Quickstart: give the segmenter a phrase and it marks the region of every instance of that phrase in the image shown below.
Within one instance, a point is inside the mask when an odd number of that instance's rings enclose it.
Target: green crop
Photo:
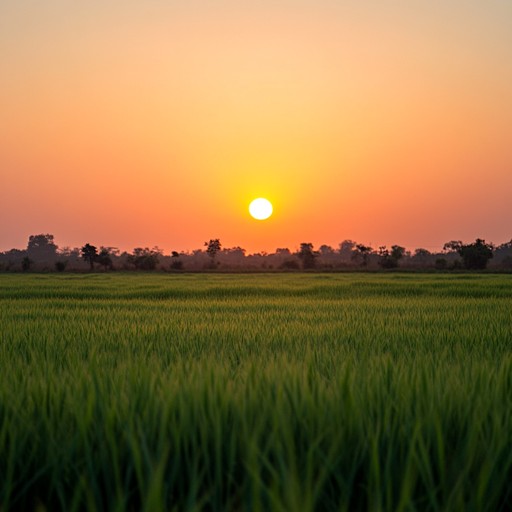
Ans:
[[[359,274],[179,275],[159,274],[17,275],[0,275],[0,510],[131,511],[483,511],[512,509],[512,275]]]

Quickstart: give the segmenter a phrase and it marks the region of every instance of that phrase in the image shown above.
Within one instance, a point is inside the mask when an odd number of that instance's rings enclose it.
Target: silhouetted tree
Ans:
[[[367,266],[369,257],[372,252],[373,252],[373,248],[369,246],[365,246],[364,244],[356,244],[354,252],[353,251],[351,259],[362,262],[360,264],[365,267]]]
[[[338,251],[331,246],[323,243],[315,253],[318,257],[315,262],[315,266],[319,266],[323,268],[332,268],[339,263],[340,257]]]
[[[94,263],[96,260],[98,254],[97,252],[97,248],[94,246],[88,243],[87,243],[81,248],[81,252],[82,258],[83,260],[89,263],[91,271],[92,270],[94,269]]]
[[[22,263],[23,258],[27,256],[26,250],[12,249],[4,252],[0,252],[0,271],[9,271],[18,264]]]
[[[411,260],[415,265],[424,266],[428,265],[433,263],[432,253],[426,249],[422,248],[415,249],[415,250]]]
[[[379,259],[378,263],[381,267],[386,269],[389,268],[394,268],[398,265],[397,264],[396,260],[392,259],[390,255],[390,253],[386,246],[379,246],[378,253]]]
[[[482,270],[486,268],[489,260],[493,258],[494,246],[485,242],[485,240],[477,238],[473,244],[462,244],[458,251],[463,261],[465,268],[477,270]]]
[[[162,252],[157,246],[151,249],[147,248],[135,248],[132,254],[128,256],[128,262],[133,264],[137,269],[142,270],[154,270],[158,264],[159,258],[162,254]]]
[[[183,270],[183,262],[180,260],[173,260],[171,263],[171,269],[174,270]]]
[[[403,247],[394,244],[390,249],[383,245],[376,252],[369,245],[357,244],[351,240],[344,240],[335,251],[330,245],[321,245],[318,251],[314,250],[312,243],[300,243],[300,249],[292,254],[287,248],[279,248],[272,254],[262,252],[246,255],[242,247],[223,248],[219,239],[212,239],[204,243],[206,249],[180,253],[173,250],[170,256],[164,257],[160,248],[135,248],[132,255],[125,252],[120,255],[116,248],[101,246],[98,252],[95,246],[88,243],[81,248],[58,248],[51,234],[30,235],[26,251],[14,249],[0,253],[0,270],[20,269],[27,271],[34,267],[39,269],[41,260],[50,265],[41,268],[54,268],[58,271],[64,271],[67,265],[72,268],[80,268],[79,259],[85,260],[93,271],[96,263],[107,269],[113,269],[113,263],[124,269],[134,268],[144,270],[153,270],[160,263],[163,268],[178,270],[183,269],[183,263],[192,270],[213,268],[220,263],[227,268],[235,269],[240,268],[257,269],[266,268],[296,268],[311,269],[316,267],[329,268],[347,268],[347,258],[365,267],[375,260],[384,269],[396,268],[401,260],[406,260],[406,265],[410,268],[417,268],[426,264],[437,269],[485,269],[492,257],[495,261],[493,267],[503,269],[512,268],[512,239],[496,247],[482,239],[476,239],[474,243],[464,244],[459,240],[452,240],[444,244],[442,252],[432,253],[422,248],[416,249],[413,255]],[[35,262],[29,255],[36,257]]]
[[[462,242],[457,240],[453,240],[444,244],[443,248],[443,252],[452,253],[458,253],[463,244],[462,243]]]
[[[54,236],[50,234],[40,234],[36,235],[31,235],[29,238],[27,248],[27,254],[29,258],[36,260],[49,262],[55,258],[57,250],[57,246],[54,242]]]
[[[289,270],[299,270],[300,268],[298,261],[290,259],[286,259],[288,260],[283,261],[280,266],[279,268]]]
[[[413,257],[423,261],[429,257],[431,256],[431,252],[426,249],[422,248],[417,248],[419,249],[415,249]]]
[[[422,248],[416,248],[414,252],[414,257],[421,258],[419,259],[425,258],[431,256],[431,252],[426,249]]]
[[[204,243],[204,247],[205,245],[207,247],[206,252],[211,258],[215,258],[217,254],[221,249],[222,245],[219,239],[210,239],[209,241]]]
[[[313,243],[301,243],[300,248],[297,255],[302,262],[303,269],[310,269],[315,268],[316,264],[315,259],[318,255],[313,249]]]
[[[357,246],[355,242],[351,240],[343,240],[339,245],[338,251],[342,261],[349,262],[354,259],[354,252]]]
[[[497,247],[496,246],[496,251],[508,251],[512,250],[512,240],[509,241],[501,244]]]
[[[204,243],[204,247],[205,245],[207,247],[206,251],[207,255],[211,258],[211,267],[214,268],[215,266],[215,259],[217,255],[221,249],[222,245],[220,241],[220,239],[210,239],[209,241]]]
[[[402,259],[406,253],[406,252],[405,248],[397,245],[392,245],[391,250],[390,256],[398,262],[398,260]]]
[[[336,254],[335,253],[334,249],[331,246],[324,244],[319,247],[319,251],[318,251],[321,256],[330,256],[334,254]]]
[[[66,261],[66,265],[72,267],[78,265],[81,259],[81,251],[79,247],[72,248],[67,246],[59,248],[57,252],[57,257],[59,261]]]
[[[110,254],[109,248],[105,247],[101,247],[95,261],[102,266],[106,271],[107,269],[111,270],[113,269],[113,265],[111,253]]]
[[[246,251],[245,249],[239,246],[235,246],[233,247],[224,249],[221,251],[225,254],[235,258],[242,259],[245,257]]]
[[[178,258],[180,258],[180,254],[176,251],[172,251],[171,256],[172,260],[171,265],[171,269],[176,270],[182,270],[183,268],[183,262]]]
[[[503,243],[496,247],[494,253],[494,257],[498,260],[497,262],[500,267],[504,269],[512,269],[512,239],[510,241]]]
[[[58,272],[63,272],[67,266],[68,262],[69,261],[64,261],[60,260],[55,263],[55,267]]]
[[[32,261],[28,256],[26,256],[22,259],[21,264],[22,270],[25,272],[29,270],[33,262]]]
[[[405,248],[397,245],[393,245],[389,251],[386,246],[380,246],[378,253],[380,258],[379,260],[379,264],[382,268],[387,269],[397,268],[399,260],[404,256],[405,252]]]

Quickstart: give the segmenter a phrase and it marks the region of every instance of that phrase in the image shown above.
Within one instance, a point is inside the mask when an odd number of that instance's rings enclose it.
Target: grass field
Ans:
[[[0,275],[0,510],[219,511],[491,511],[512,509],[512,276],[474,275],[362,274],[177,275],[159,274],[93,274],[89,275]]]

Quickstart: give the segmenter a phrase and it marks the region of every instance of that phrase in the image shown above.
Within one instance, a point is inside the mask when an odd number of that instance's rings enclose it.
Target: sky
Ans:
[[[165,251],[201,249],[205,240],[220,238],[224,247],[240,246],[251,252],[297,247],[301,242],[336,246],[345,238],[375,246],[393,244],[435,250],[454,238],[468,243],[478,237],[498,243],[512,239],[512,1],[508,0],[261,0],[257,1],[205,0],[73,0],[1,0],[0,5],[0,250],[26,247],[29,234],[53,233],[58,246],[105,245],[127,250],[156,244]],[[253,220],[247,211],[250,200],[264,196],[274,204],[274,215],[266,221]]]

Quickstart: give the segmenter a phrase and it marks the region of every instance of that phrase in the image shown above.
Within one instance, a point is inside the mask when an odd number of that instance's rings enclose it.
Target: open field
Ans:
[[[187,275],[149,274],[34,275],[0,275],[0,510],[218,511],[229,510],[280,511],[451,511],[510,510],[512,506],[512,275],[471,275],[357,274]]]

